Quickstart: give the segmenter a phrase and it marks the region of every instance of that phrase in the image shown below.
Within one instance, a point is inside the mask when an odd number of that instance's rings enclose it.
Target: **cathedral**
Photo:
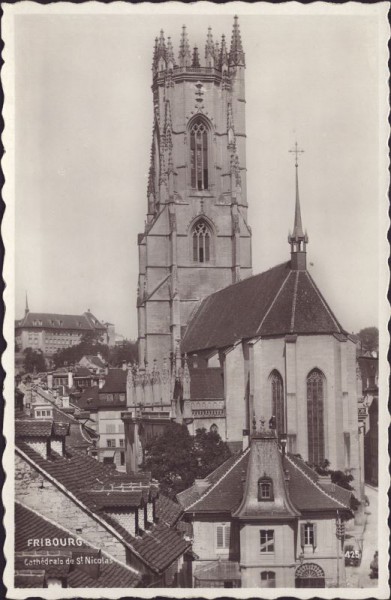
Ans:
[[[245,100],[245,59],[238,21],[235,17],[229,46],[224,36],[216,43],[209,28],[206,37],[205,52],[201,54],[197,46],[191,49],[185,26],[182,31],[178,55],[162,31],[156,39],[152,66],[154,115],[145,230],[138,238],[139,253],[138,322],[139,373],[130,376],[128,397],[141,398],[136,388],[159,380],[159,365],[166,363],[166,382],[170,376],[173,384],[165,388],[175,409],[162,412],[163,400],[156,391],[150,403],[150,413],[161,405],[157,416],[185,421],[192,434],[199,427],[217,430],[235,451],[241,449],[248,439],[254,420],[271,422],[278,435],[287,439],[287,450],[314,465],[329,459],[332,468],[352,472],[356,489],[360,483],[359,440],[357,414],[356,348],[353,340],[338,321],[308,271],[306,262],[308,237],[303,228],[300,207],[297,145],[295,167],[296,189],[292,191],[294,226],[289,238],[290,259],[260,274],[252,275],[251,231],[247,218]],[[173,374],[167,375],[167,359],[173,367]]]

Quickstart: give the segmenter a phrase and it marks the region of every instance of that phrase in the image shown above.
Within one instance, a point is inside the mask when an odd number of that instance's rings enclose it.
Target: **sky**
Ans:
[[[186,23],[191,44],[199,46],[201,57],[209,24],[217,40],[224,32],[230,40],[234,10],[229,14],[161,14],[162,4],[149,14],[84,14],[60,15],[52,13],[16,16],[15,28],[15,317],[23,316],[26,290],[31,311],[81,314],[89,308],[100,319],[116,324],[116,331],[129,338],[137,337],[136,295],[138,268],[137,235],[144,230],[147,202],[146,193],[152,126],[151,64],[154,39],[162,27],[172,38],[176,54],[181,26]],[[246,59],[246,97],[248,220],[253,232],[253,273],[258,273],[289,259],[288,234],[294,223],[294,157],[289,152],[296,140],[303,150],[299,169],[302,218],[309,237],[308,256],[309,271],[344,328],[352,332],[378,323],[379,219],[387,219],[379,179],[381,168],[380,127],[386,123],[380,119],[378,18],[374,15],[312,15],[306,6],[300,15],[266,14],[241,15],[239,20]]]

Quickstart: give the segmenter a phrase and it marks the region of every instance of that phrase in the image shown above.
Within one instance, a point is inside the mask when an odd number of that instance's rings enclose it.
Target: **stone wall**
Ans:
[[[126,547],[117,538],[95,519],[91,516],[18,454],[15,455],[15,498],[23,504],[35,510],[44,517],[52,520],[70,531],[75,535],[79,534],[90,543],[99,548],[103,548],[109,554],[120,561],[126,563]]]

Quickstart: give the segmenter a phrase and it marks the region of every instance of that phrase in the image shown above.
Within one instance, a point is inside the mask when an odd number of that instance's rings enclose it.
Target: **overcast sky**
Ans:
[[[15,28],[16,204],[16,317],[22,317],[26,289],[31,311],[81,313],[90,308],[97,317],[114,323],[119,334],[136,338],[137,234],[143,231],[146,211],[146,191],[152,124],[151,63],[154,39],[161,28],[172,38],[177,56],[181,24],[187,24],[190,42],[203,50],[209,24],[218,39],[223,32],[230,38],[234,13],[203,16],[158,14],[164,7],[155,5],[154,15],[17,15]],[[343,326],[351,332],[377,323],[378,299],[379,141],[379,86],[378,23],[377,16],[310,16],[304,6],[302,16],[264,15],[240,16],[240,24],[246,59],[247,168],[249,219],[253,234],[253,270],[255,274],[289,259],[288,231],[292,228],[294,212],[294,162],[288,151],[296,140],[305,151],[300,162],[300,189],[303,223],[309,234],[308,256],[309,270]]]

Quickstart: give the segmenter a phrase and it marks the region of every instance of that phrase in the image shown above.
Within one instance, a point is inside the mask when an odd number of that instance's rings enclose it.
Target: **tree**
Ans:
[[[137,342],[129,340],[131,341],[125,341],[121,344],[110,349],[109,356],[109,362],[111,366],[118,367],[122,366],[123,362],[135,364],[138,360],[138,355]]]
[[[29,373],[33,373],[34,371],[38,372],[42,372],[46,370],[46,365],[44,357],[41,350],[34,351],[30,346],[24,350],[24,368],[25,372]]]
[[[98,343],[87,339],[73,346],[59,350],[53,355],[53,361],[56,367],[57,368],[66,365],[71,365],[79,362],[84,355],[96,355],[99,353],[107,360],[109,353],[109,348],[107,345]]]
[[[340,470],[334,470],[330,469],[330,463],[326,458],[321,465],[311,465],[307,463],[312,468],[320,475],[325,476],[330,476],[331,482],[347,490],[351,491],[354,489],[350,483],[354,478],[352,474],[347,474]],[[351,502],[351,509],[356,511],[361,503],[352,493]]]
[[[379,343],[379,331],[377,327],[370,327],[364,328],[359,331],[358,336],[361,342],[363,350],[370,351],[370,352],[374,351],[378,351]]]
[[[204,478],[226,460],[231,454],[227,444],[223,442],[217,432],[208,432],[204,429],[198,429],[194,438],[190,435],[186,426],[171,422],[165,429],[162,435],[151,440],[146,446],[143,468],[151,472],[153,477],[159,481],[165,493],[172,496],[189,487],[194,483],[195,478]]]
[[[156,479],[160,482],[162,491],[172,497],[177,493],[191,486],[196,475],[197,467],[197,462],[193,450],[193,440],[188,431],[187,426],[172,422],[166,426],[162,435],[154,438],[146,444],[145,451],[145,458],[143,466],[145,470],[151,471],[152,477]]]
[[[232,455],[226,442],[223,441],[217,431],[206,431],[206,428],[197,429],[195,438],[194,439],[194,451],[197,461],[197,478],[205,478],[208,474],[214,470],[228,458]]]

